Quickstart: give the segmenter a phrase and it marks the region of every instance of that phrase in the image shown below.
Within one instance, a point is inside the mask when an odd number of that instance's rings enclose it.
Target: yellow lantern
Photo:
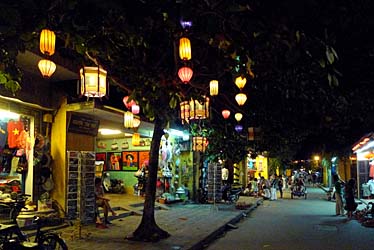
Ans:
[[[43,59],[38,62],[38,67],[41,73],[44,78],[48,78],[54,73],[56,69],[56,65],[53,61],[44,59]]]
[[[55,45],[56,37],[54,32],[50,30],[46,29],[43,29],[40,35],[40,51],[44,54],[50,56],[54,54],[55,50]]]
[[[192,150],[194,151],[205,152],[206,148],[207,148],[208,142],[206,137],[199,136],[197,137],[193,137],[192,140]]]
[[[179,43],[179,55],[182,60],[190,60],[192,56],[191,55],[191,44],[189,39],[185,37],[181,37]]]
[[[245,105],[243,104],[246,102],[247,98],[246,94],[242,93],[238,93],[240,94],[237,94],[235,98],[239,106]]]
[[[246,79],[247,78],[243,77],[240,76],[236,78],[235,81],[236,86],[241,90],[242,89],[243,89],[246,83]]]
[[[180,108],[181,114],[180,114],[182,122],[183,124],[185,121],[189,122],[190,114],[190,106],[188,101],[184,101],[180,103]]]
[[[210,83],[210,94],[211,96],[215,96],[218,95],[219,89],[218,81],[216,80],[211,80]]]
[[[107,88],[106,75],[107,77],[107,71],[102,68],[98,66],[99,67],[84,67],[80,69],[81,87],[81,94],[88,97],[96,97],[100,98],[104,96],[106,96]]]
[[[132,112],[128,111],[126,111],[124,115],[124,127],[127,128],[133,128],[134,126],[134,116]]]
[[[236,113],[235,116],[236,121],[239,122],[240,122],[243,116],[241,113]]]
[[[132,136],[132,145],[135,146],[139,146],[140,144],[140,134],[138,133],[134,133]]]

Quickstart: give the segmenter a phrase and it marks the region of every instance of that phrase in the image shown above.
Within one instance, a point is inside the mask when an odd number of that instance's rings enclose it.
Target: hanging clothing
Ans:
[[[5,146],[7,142],[7,138],[8,134],[7,129],[7,122],[1,122],[0,120],[0,150],[4,149]]]
[[[21,133],[24,129],[24,125],[22,121],[18,121],[10,120],[9,121],[7,125],[8,139],[8,144],[9,148],[16,148],[17,146],[17,140]]]
[[[374,178],[374,164],[370,164],[369,172],[369,176]]]

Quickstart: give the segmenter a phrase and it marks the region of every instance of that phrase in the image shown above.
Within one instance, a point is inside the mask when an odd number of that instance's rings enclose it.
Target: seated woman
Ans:
[[[96,218],[96,223],[99,224],[103,224],[100,219],[98,211],[98,207],[102,207],[103,208],[104,216],[104,226],[107,224],[111,224],[111,223],[108,219],[108,211],[110,211],[114,217],[116,214],[111,207],[109,203],[109,199],[104,197],[104,192],[101,178],[95,178],[95,195],[97,210],[96,208],[97,213]]]

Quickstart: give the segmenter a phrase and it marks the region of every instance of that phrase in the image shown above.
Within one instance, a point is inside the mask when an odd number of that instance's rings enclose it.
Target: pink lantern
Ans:
[[[179,77],[183,83],[187,84],[190,80],[191,79],[193,74],[193,70],[191,68],[187,67],[183,67],[179,69],[178,74]]]
[[[223,110],[222,113],[222,115],[224,119],[228,119],[230,115],[230,111],[228,110]]]
[[[140,106],[136,104],[135,104],[131,106],[131,110],[133,114],[139,114],[140,110]]]
[[[125,96],[123,99],[123,102],[127,109],[129,109],[134,105],[137,103],[133,100],[129,101],[128,102],[129,96]]]

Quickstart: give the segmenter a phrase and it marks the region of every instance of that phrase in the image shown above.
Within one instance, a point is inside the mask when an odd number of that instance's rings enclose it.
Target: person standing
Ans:
[[[346,208],[347,212],[348,219],[351,219],[353,215],[353,213],[356,209],[357,208],[357,204],[355,201],[355,186],[356,182],[355,179],[351,178],[347,183],[345,186],[345,195],[346,205],[345,210]]]
[[[222,182],[223,186],[226,186],[228,183],[229,171],[227,167],[225,166],[224,166],[221,171],[222,178]]]
[[[277,193],[278,183],[278,179],[276,174],[275,173],[271,181],[271,187],[270,192],[271,190],[271,196],[270,200],[277,200]]]
[[[369,179],[367,183],[369,185],[370,195],[370,199],[374,199],[374,182],[373,177],[369,177]]]
[[[283,196],[283,182],[284,184],[283,180],[282,175],[279,175],[278,182],[278,188],[280,193],[280,197],[282,200]]]
[[[343,199],[342,198],[344,182],[343,183],[337,174],[335,174],[333,175],[335,191],[336,209],[336,216],[343,215],[344,215]]]

